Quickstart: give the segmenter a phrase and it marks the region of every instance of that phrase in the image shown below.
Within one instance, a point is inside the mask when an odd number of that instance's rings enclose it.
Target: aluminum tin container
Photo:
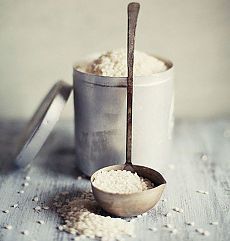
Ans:
[[[85,174],[90,176],[97,170],[106,166],[124,163],[126,154],[126,77],[111,77],[99,76],[82,72],[75,65],[73,71],[74,100],[75,120],[75,140],[76,160],[78,168]],[[165,59],[159,58],[167,64],[168,68],[166,71],[149,76],[134,76],[133,118],[133,139],[132,160],[134,164],[146,166],[153,168],[155,163],[168,158],[170,147],[170,142],[174,120],[173,116],[174,100],[173,75],[174,69],[172,62]],[[96,57],[95,55],[80,63],[92,61]]]

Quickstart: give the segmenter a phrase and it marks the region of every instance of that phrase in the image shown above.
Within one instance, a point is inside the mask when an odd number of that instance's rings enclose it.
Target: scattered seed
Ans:
[[[60,197],[58,194],[54,197],[54,201],[58,201]]]
[[[179,213],[183,213],[184,212],[182,208],[175,207],[173,208],[172,209],[172,210]]]
[[[56,203],[53,203],[53,206],[57,208],[61,207],[62,205],[62,204],[58,202],[54,202]]]
[[[157,228],[153,227],[149,227],[148,229],[154,232],[158,231],[157,230]]]
[[[197,228],[196,230],[195,228],[195,231],[201,234],[205,231],[201,228]]]
[[[24,190],[22,190],[18,191],[19,194],[23,194],[24,192]]]
[[[174,228],[173,227],[171,224],[166,224],[166,225],[163,226],[170,229]]]
[[[64,227],[61,225],[57,227],[58,230],[63,231]]]
[[[65,224],[69,225],[67,224],[72,223],[68,220],[63,221],[65,222]]]
[[[9,224],[4,227],[4,228],[8,230],[12,230],[13,227],[11,226],[13,225],[9,225]]]
[[[27,236],[28,234],[29,236],[29,231],[27,230],[25,230],[21,232],[22,234]]]
[[[32,201],[38,202],[39,198],[36,196],[32,199]]]
[[[165,198],[160,201],[164,202],[167,202],[167,199]]]
[[[30,183],[26,182],[21,185],[25,187],[29,186],[29,184]]]
[[[206,236],[210,236],[210,232],[206,230],[202,232],[202,235]]]
[[[108,216],[101,216],[99,213],[101,209],[99,207],[94,199],[92,193],[82,193],[81,195],[74,198],[69,202],[63,205],[60,209],[60,216],[62,216],[66,224],[60,226],[56,228],[62,231],[62,230],[75,235],[77,233],[80,235],[81,241],[83,237],[87,237],[91,240],[95,238],[107,240],[114,240],[116,239],[120,241],[121,236],[125,234],[132,237],[134,234],[134,229],[135,225],[131,222],[133,219],[129,219],[130,221],[121,219],[122,218],[115,218]],[[105,230],[105,226],[110,229]]]
[[[41,207],[39,206],[37,206],[33,209],[36,211],[41,211]]]
[[[73,237],[71,240],[75,241],[79,241],[80,239],[80,237]]]
[[[169,212],[164,215],[164,216],[169,217],[173,215]]]
[[[172,234],[174,234],[178,233],[178,230],[177,229],[174,229],[170,230],[171,235]]]
[[[24,179],[28,181],[31,179],[30,176],[26,176]]]
[[[202,161],[207,161],[208,159],[208,158],[207,154],[202,154],[200,158],[201,158]]]
[[[14,208],[18,207],[18,203],[11,205],[12,208]]]
[[[77,179],[77,180],[81,180],[82,178],[82,176],[78,176]]]
[[[71,234],[76,234],[77,231],[73,228],[69,228],[65,230]]]
[[[186,222],[186,224],[190,226],[194,226],[196,224],[193,222]]]
[[[180,209],[177,207],[172,208],[173,211],[179,212]]]
[[[44,210],[48,210],[49,208],[49,206],[44,206],[43,208]]]
[[[79,236],[75,237],[73,239],[74,241],[78,241],[82,238]]]
[[[2,210],[3,213],[9,213],[9,210]]]
[[[42,224],[46,223],[42,220],[38,220],[37,223]]]
[[[200,190],[195,191],[198,193],[205,194],[210,194],[206,191]]]
[[[211,224],[209,225],[218,225],[219,224],[218,221],[214,221],[209,223]]]

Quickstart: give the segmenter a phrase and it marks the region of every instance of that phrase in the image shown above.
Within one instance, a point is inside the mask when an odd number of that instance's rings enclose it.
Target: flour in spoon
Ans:
[[[95,187],[106,192],[112,193],[123,194],[128,194],[140,192],[150,189],[154,187],[154,184],[149,180],[145,178],[138,176],[138,174],[137,173],[133,173],[129,171],[123,170],[112,170],[108,171],[102,170],[97,173],[96,174],[94,179],[93,182],[94,187]]]

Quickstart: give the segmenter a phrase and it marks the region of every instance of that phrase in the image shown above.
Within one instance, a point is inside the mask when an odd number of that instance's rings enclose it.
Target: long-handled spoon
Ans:
[[[134,61],[134,54],[135,38],[135,34],[137,22],[137,19],[139,11],[140,6],[139,3],[130,3],[128,6],[128,23],[127,44],[127,70],[128,74],[127,81],[127,118],[126,139],[126,161],[124,169],[134,172],[132,165],[131,159],[132,155],[132,113],[133,91],[133,75],[134,69],[133,71]]]
[[[127,77],[127,121],[126,144],[126,160],[125,164],[121,165],[116,165],[103,168],[95,172],[91,177],[91,184],[93,193],[96,200],[103,209],[115,215],[120,216],[126,217],[135,216],[143,213],[147,211],[153,207],[159,200],[162,194],[166,184],[165,180],[160,173],[152,169],[143,166],[133,165],[131,161],[132,143],[132,110],[133,88],[133,72],[134,54],[135,32],[138,14],[140,6],[139,3],[130,3],[128,6],[128,30],[127,53],[128,79]],[[148,179],[154,184],[154,188],[150,189],[140,192],[129,194],[119,194],[106,192],[97,188],[93,185],[93,181],[100,171],[109,171],[111,170],[128,170],[132,172],[136,172],[140,176]]]

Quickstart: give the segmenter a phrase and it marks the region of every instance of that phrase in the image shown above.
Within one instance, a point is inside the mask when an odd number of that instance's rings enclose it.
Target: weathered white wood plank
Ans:
[[[228,228],[230,220],[230,138],[224,137],[224,129],[230,129],[230,120],[214,120],[212,121],[194,122],[178,121],[175,130],[175,135],[171,159],[163,163],[156,163],[156,169],[163,173],[167,181],[167,188],[163,196],[168,200],[161,202],[145,216],[139,219],[136,224],[137,234],[136,240],[147,241],[166,240],[196,240],[225,241],[230,240],[230,229]],[[1,121],[0,126],[0,210],[8,209],[9,213],[0,212],[0,241],[24,240],[51,241],[68,241],[71,236],[57,230],[56,228],[61,222],[54,210],[43,210],[37,214],[33,209],[37,204],[42,206],[41,202],[51,205],[54,195],[62,191],[70,191],[71,195],[75,195],[80,190],[86,190],[90,188],[89,179],[79,180],[75,179],[80,173],[75,169],[74,160],[73,127],[71,122],[63,122],[59,124],[48,140],[39,155],[28,170],[13,171],[11,161],[16,138],[24,123]],[[25,194],[16,193],[22,189],[22,184],[26,175],[31,176],[30,185],[24,188]],[[172,234],[163,226],[170,223],[178,230],[178,234]],[[206,237],[195,232],[195,228],[202,228],[210,232],[210,236]],[[183,214],[172,211],[173,206],[184,209]],[[186,221],[195,221],[195,227],[185,225]],[[203,153],[207,153],[208,160],[204,161],[200,158]],[[13,230],[7,230],[3,228],[7,224],[12,224]],[[29,230],[29,234],[27,238],[19,232]],[[208,195],[197,193],[197,190],[209,191]],[[39,203],[31,201],[34,196],[39,196]],[[208,224],[213,221],[218,221],[219,225],[215,226]],[[18,208],[13,208],[9,206],[16,203],[20,204]],[[158,230],[154,232],[147,229],[155,226]],[[45,224],[41,225],[35,222],[39,220],[44,220]],[[164,216],[170,211],[171,216]]]

